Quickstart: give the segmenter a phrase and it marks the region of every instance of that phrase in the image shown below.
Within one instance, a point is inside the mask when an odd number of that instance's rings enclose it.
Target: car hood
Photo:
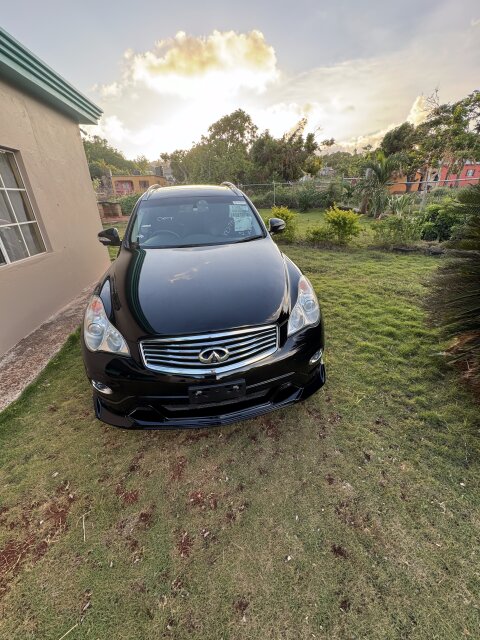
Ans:
[[[197,247],[150,249],[122,249],[112,268],[114,322],[127,339],[133,340],[145,335],[162,335],[190,334],[272,323],[289,309],[288,278],[283,255],[271,239],[268,237],[244,243]]]

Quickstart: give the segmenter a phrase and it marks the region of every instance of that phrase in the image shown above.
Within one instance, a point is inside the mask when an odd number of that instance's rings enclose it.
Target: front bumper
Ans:
[[[323,328],[319,325],[287,339],[284,345],[269,357],[243,369],[238,369],[228,375],[191,377],[158,373],[147,369],[133,358],[119,357],[111,354],[88,351],[82,341],[84,360],[88,378],[109,386],[112,390],[112,395],[105,395],[94,390],[93,397],[96,416],[102,421],[115,426],[126,428],[158,428],[169,429],[220,426],[256,417],[305,399],[322,387],[326,378],[323,361],[310,365],[309,360],[318,349],[323,349]],[[240,398],[206,405],[191,405],[189,397],[189,388],[194,385],[209,385],[233,382],[240,379],[245,381],[245,395]]]

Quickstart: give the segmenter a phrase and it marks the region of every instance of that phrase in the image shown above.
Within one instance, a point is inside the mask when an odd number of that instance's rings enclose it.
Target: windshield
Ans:
[[[182,247],[233,243],[264,237],[264,232],[256,216],[244,197],[233,194],[216,196],[164,197],[141,201],[132,226],[129,240],[143,248]]]

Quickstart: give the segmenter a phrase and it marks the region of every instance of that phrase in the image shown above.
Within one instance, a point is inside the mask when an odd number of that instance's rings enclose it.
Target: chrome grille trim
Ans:
[[[140,342],[140,352],[144,366],[148,369],[163,373],[196,376],[225,373],[256,362],[274,353],[278,348],[278,328],[276,324],[264,326],[205,334],[199,334],[187,336],[177,336],[169,338],[147,339]],[[228,348],[230,356],[226,362],[206,365],[198,360],[198,355],[202,350],[216,347]]]

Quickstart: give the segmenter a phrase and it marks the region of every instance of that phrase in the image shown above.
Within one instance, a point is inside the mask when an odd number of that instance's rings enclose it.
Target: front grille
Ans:
[[[231,371],[256,362],[274,353],[278,347],[278,330],[276,324],[260,327],[199,335],[145,340],[140,343],[140,348],[144,364],[149,369],[166,373],[190,375],[205,375],[213,372],[218,373]],[[202,362],[199,357],[202,353],[204,358],[210,356],[215,349],[219,349],[217,355],[224,356],[228,350],[228,356],[223,362],[217,362],[215,355],[209,363]]]

